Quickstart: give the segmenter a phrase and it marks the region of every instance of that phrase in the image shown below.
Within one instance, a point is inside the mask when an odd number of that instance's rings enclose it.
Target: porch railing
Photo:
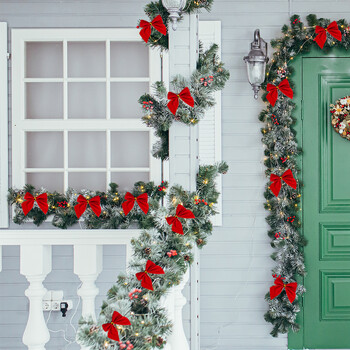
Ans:
[[[126,260],[128,261],[133,253],[130,243],[131,238],[139,234],[140,230],[69,230],[65,231],[45,230],[0,230],[0,272],[2,268],[2,246],[11,245],[20,245],[20,273],[25,276],[29,283],[25,293],[29,301],[28,319],[22,340],[29,350],[46,350],[45,345],[50,339],[50,334],[45,321],[42,306],[43,298],[47,291],[43,282],[52,269],[52,245],[72,245],[74,249],[74,273],[79,277],[81,284],[78,293],[82,302],[82,317],[92,316],[96,320],[95,309],[95,299],[99,292],[95,282],[103,267],[103,245],[126,245]],[[181,284],[171,289],[162,302],[173,324],[173,333],[168,340],[165,350],[188,350],[189,346],[184,332],[182,318],[182,310],[187,301],[181,293],[189,277],[187,272]],[[88,350],[88,348],[81,347],[81,349]]]

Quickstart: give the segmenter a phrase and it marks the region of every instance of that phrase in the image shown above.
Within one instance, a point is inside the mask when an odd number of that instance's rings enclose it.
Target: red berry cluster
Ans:
[[[300,21],[297,17],[293,22],[293,24],[301,23],[300,22]]]
[[[277,277],[282,279],[283,280],[287,279],[285,277],[281,277],[281,275],[276,276],[278,275],[277,274],[273,274],[272,277],[276,279]]]
[[[214,79],[215,78],[211,75],[209,76],[207,78],[207,76],[203,78],[200,78],[200,83],[201,81],[202,85],[206,87],[207,86],[211,84],[209,83],[212,83]]]
[[[197,205],[201,203],[201,202],[205,204],[205,205],[209,205],[208,204],[204,199],[195,199],[195,204]]]
[[[280,238],[284,240],[288,238],[289,237],[287,237],[282,234],[280,233],[282,232],[279,232],[275,233],[275,238],[278,239]]]
[[[134,347],[131,343],[130,341],[127,341],[124,343],[120,341],[118,343],[120,349],[132,350]]]
[[[284,163],[287,161],[288,157],[282,158],[284,157],[280,157],[280,158],[283,164]]]
[[[276,116],[273,114],[271,115],[272,121],[273,121],[275,125],[279,125],[279,123]]]
[[[295,216],[291,216],[287,218],[287,222],[289,222],[293,223],[295,219]]]
[[[135,289],[129,293],[129,297],[131,299],[129,300],[138,299],[139,293],[143,292],[142,291],[141,289]]]
[[[163,180],[160,186],[158,186],[158,191],[161,191],[166,192],[166,186],[164,186],[164,182]]]
[[[169,250],[171,251],[167,252],[168,257],[176,256],[177,255],[177,251],[175,250]]]
[[[68,202],[64,201],[60,202],[57,202],[58,207],[65,208],[67,208],[68,204]]]
[[[153,103],[152,101],[148,101],[147,103],[147,101],[143,101],[143,105],[142,107],[147,110],[153,110],[154,106],[153,107]]]

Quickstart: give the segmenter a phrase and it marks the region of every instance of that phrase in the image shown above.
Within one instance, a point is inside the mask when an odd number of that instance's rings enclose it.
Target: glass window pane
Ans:
[[[68,118],[73,119],[106,119],[106,87],[105,83],[68,83]]]
[[[62,83],[26,83],[26,119],[63,119],[63,87]]]
[[[149,83],[111,83],[111,118],[141,118],[142,114],[140,105],[138,104],[138,100],[140,96],[148,92],[149,92]]]
[[[69,132],[68,137],[69,156],[68,163],[70,168],[95,168],[106,167],[106,132],[93,132]]]
[[[62,42],[26,42],[26,78],[63,78],[63,49]]]
[[[111,167],[149,167],[149,132],[126,132],[111,132]]]
[[[141,181],[147,182],[150,181],[149,178],[149,173],[147,172],[113,172],[111,175],[111,182],[117,183],[119,186],[119,190],[124,191],[128,190],[128,191],[132,190],[133,187],[136,182]]]
[[[111,51],[111,77],[149,77],[149,48],[142,42],[111,42],[110,53]]]
[[[26,132],[26,166],[29,168],[63,168],[63,132]]]
[[[106,191],[106,173],[104,172],[79,172],[75,173],[69,173],[68,180],[70,187],[78,191],[85,189],[92,190]]]
[[[106,77],[106,61],[105,46],[105,42],[68,42],[68,77]]]
[[[38,189],[42,187],[49,191],[53,192],[54,191],[62,192],[64,191],[64,187],[63,183],[64,177],[63,173],[27,173],[26,176],[26,183],[30,184],[34,186]]]

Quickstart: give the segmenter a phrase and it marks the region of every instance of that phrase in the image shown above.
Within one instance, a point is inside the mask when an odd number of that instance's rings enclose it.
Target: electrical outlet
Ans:
[[[51,301],[45,300],[43,300],[42,307],[44,311],[50,311],[52,306]]]
[[[61,301],[60,301],[54,300],[56,301],[52,301],[51,310],[54,311],[60,311],[60,305]]]

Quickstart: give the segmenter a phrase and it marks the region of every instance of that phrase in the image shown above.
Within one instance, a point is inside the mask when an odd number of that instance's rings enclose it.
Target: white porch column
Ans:
[[[81,287],[79,288],[78,293],[82,300],[82,315],[84,318],[91,317],[96,321],[95,308],[95,299],[99,292],[99,290],[96,286],[95,281],[102,270],[103,260],[103,245],[82,245],[74,245],[74,273],[78,276],[82,283]]]
[[[52,261],[51,246],[47,245],[21,245],[20,252],[20,273],[25,276],[29,283],[29,286],[25,293],[29,300],[29,315],[25,331],[23,335],[23,343],[27,346],[29,350],[45,350],[45,344],[49,341],[50,337],[43,314],[42,305],[42,300],[47,290],[43,287],[43,282],[47,275],[52,270]]]
[[[198,171],[198,126],[189,126],[175,121],[171,126],[169,134],[170,182],[171,186],[177,184],[181,185],[185,190],[192,191],[196,191],[196,175]],[[189,77],[195,69],[198,56],[198,15],[184,15],[183,21],[179,24],[176,32],[169,28],[169,65],[170,79],[177,74],[181,74],[185,77]],[[189,345],[184,332],[182,317],[182,310],[187,301],[181,292],[190,278],[188,271],[179,285],[173,288],[172,292],[169,294],[169,298],[173,298],[174,308],[173,312],[169,312],[169,317],[173,317],[173,332],[169,339],[169,346],[165,350],[189,350]],[[198,326],[196,318],[191,320],[191,328]],[[197,350],[196,340],[194,338],[192,350]],[[196,271],[198,270],[191,270],[191,274]],[[171,85],[169,90],[172,91]]]
[[[0,273],[2,270],[2,246],[0,246]]]

